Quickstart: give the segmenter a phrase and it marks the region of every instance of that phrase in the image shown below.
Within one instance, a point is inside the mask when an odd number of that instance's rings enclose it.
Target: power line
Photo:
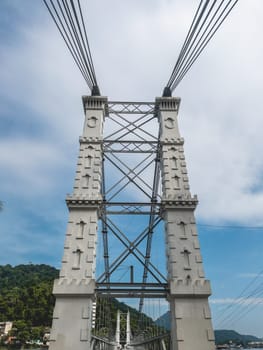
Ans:
[[[253,226],[237,225],[238,226],[232,225],[221,225],[205,224],[197,224],[198,226],[205,227],[217,228],[228,229],[257,229],[262,230],[263,228],[263,226]]]
[[[218,5],[218,0],[201,0],[195,14],[183,45],[171,75],[164,90],[164,96],[171,96],[172,92],[179,84],[203,51],[228,16],[239,0],[222,0]]]
[[[97,81],[93,62],[86,28],[83,13],[81,6],[80,0],[55,0],[44,0],[43,1],[47,9],[66,45],[69,51],[93,95],[98,95],[100,94]]]
[[[254,291],[249,293],[246,297],[244,297],[245,293],[246,292],[247,292],[263,273],[263,270],[261,270],[253,279],[253,280],[249,282],[237,297],[235,300],[240,300],[240,305],[243,300],[243,303],[245,303],[245,300],[249,300],[247,299],[250,298],[258,291],[261,291],[262,289],[262,281],[260,284]],[[220,314],[216,319],[217,321],[221,320],[219,323],[220,326],[224,321],[226,321],[237,311],[231,311],[237,304],[236,305],[233,301],[232,303],[228,305],[222,310]],[[228,311],[230,311],[230,315],[229,313],[224,319],[223,317]]]
[[[236,322],[242,318],[255,308],[255,304],[256,305],[263,303],[263,299],[261,298],[263,294],[263,281],[259,286],[247,295],[248,296],[243,297],[236,303],[230,304],[237,307],[229,313],[231,314],[226,315],[224,319],[219,322],[218,326],[222,325],[226,323],[232,323]]]

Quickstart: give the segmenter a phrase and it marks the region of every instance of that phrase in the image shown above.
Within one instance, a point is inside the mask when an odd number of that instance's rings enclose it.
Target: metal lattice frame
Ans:
[[[143,298],[148,297],[167,297],[167,282],[166,278],[151,261],[152,239],[158,224],[162,221],[161,212],[160,177],[160,154],[161,148],[159,126],[157,118],[157,108],[155,102],[108,102],[106,109],[105,125],[106,133],[103,140],[103,159],[102,190],[103,202],[100,215],[103,241],[104,271],[97,279],[97,293],[104,295],[109,294],[116,297],[135,297],[140,298],[139,311],[143,309]],[[144,267],[140,283],[134,283],[132,276],[130,283],[119,283],[111,276],[131,254]],[[136,238],[131,240],[112,218],[113,216],[130,215],[136,216],[142,215],[147,217],[147,225],[142,231],[138,233]],[[109,234],[115,236],[122,244],[124,249],[117,257],[113,258],[110,253],[108,240]],[[137,193],[139,200],[132,198],[128,201],[125,192],[131,184]],[[109,184],[109,167],[121,177]],[[147,283],[149,274],[155,282]],[[144,175],[151,171],[150,181]],[[138,246],[145,244],[144,251]],[[107,131],[107,121],[110,125]],[[135,162],[134,157],[140,157]]]

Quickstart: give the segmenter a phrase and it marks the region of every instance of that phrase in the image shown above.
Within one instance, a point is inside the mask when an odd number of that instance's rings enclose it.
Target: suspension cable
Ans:
[[[55,0],[43,0],[44,3],[51,17],[64,41],[69,51],[82,75],[93,95],[100,95],[99,89],[96,76],[93,62],[84,18],[80,0]]]
[[[169,97],[174,90],[179,84],[203,51],[238,2],[240,0],[221,0],[221,3],[217,0],[201,0],[195,14],[183,45],[180,52],[172,73],[164,90],[163,97]]]

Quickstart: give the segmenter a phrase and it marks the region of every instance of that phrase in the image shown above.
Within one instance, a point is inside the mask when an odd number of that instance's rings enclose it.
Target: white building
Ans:
[[[5,322],[0,322],[0,333],[1,337],[3,335],[7,335],[9,331],[11,331],[13,324],[13,322],[7,321]]]

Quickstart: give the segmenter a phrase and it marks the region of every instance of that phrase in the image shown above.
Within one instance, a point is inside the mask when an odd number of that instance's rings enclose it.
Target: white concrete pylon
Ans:
[[[107,98],[87,96],[83,99],[85,118],[83,133],[80,139],[80,148],[73,192],[66,200],[69,211],[69,218],[64,248],[64,254],[59,279],[55,281],[53,292],[56,298],[50,341],[50,350],[90,350],[91,342],[92,314],[94,317],[95,281],[94,277],[96,252],[98,217],[98,211],[101,199],[102,150],[103,134],[104,112]]]
[[[159,107],[160,139],[162,146],[161,156],[162,184],[163,191],[162,195],[163,215],[165,223],[166,248],[167,260],[168,280],[170,292],[169,297],[171,316],[171,350],[215,350],[215,345],[208,299],[211,293],[209,281],[205,279],[194,213],[197,203],[197,196],[191,196],[183,147],[184,141],[179,132],[177,116],[180,102],[179,98],[156,98],[156,103]]]
[[[159,158],[159,145],[161,145],[162,194],[161,213],[165,223],[168,281],[170,293],[168,297],[171,311],[171,334],[172,342],[170,350],[214,350],[214,336],[212,328],[208,299],[211,292],[209,281],[205,279],[194,214],[197,203],[197,196],[191,196],[183,147],[184,141],[180,136],[177,118],[180,99],[175,98],[157,98],[155,106],[151,109],[155,119],[157,111],[160,125],[160,139],[158,139],[158,160]],[[95,281],[94,277],[99,209],[102,205],[101,189],[103,142],[103,128],[105,108],[109,111],[106,98],[89,96],[83,98],[85,117],[83,133],[80,139],[80,148],[73,193],[66,199],[69,211],[69,220],[67,229],[61,270],[59,279],[55,281],[53,291],[56,298],[50,342],[50,350],[89,350],[91,345],[92,311],[95,298]],[[116,339],[118,339],[118,347],[121,348],[123,330],[125,341],[125,323],[121,321],[120,312],[117,321]],[[130,108],[125,102],[123,106],[125,112],[132,113],[139,110],[138,103],[132,103]],[[126,324],[126,337],[128,342],[128,324]],[[140,150],[136,144],[135,151]]]

